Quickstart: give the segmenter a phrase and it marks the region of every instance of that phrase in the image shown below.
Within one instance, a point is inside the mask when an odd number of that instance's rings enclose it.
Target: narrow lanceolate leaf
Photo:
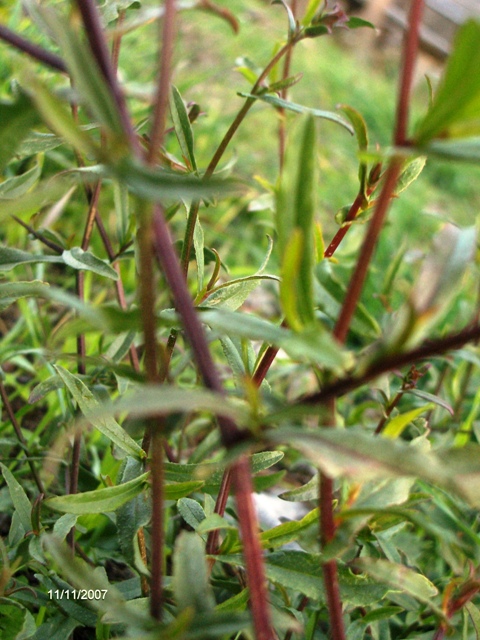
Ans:
[[[423,145],[434,138],[474,136],[480,134],[480,120],[478,116],[480,105],[480,78],[477,70],[480,65],[480,51],[478,44],[480,37],[480,23],[472,20],[465,23],[458,31],[455,40],[453,49],[448,61],[443,77],[432,104],[426,115],[417,128],[416,136],[416,142]]]
[[[91,392],[87,387],[78,377],[73,375],[61,366],[54,367],[84,415],[91,424],[107,437],[118,447],[126,453],[135,457],[143,458],[146,454],[143,450],[124,430],[112,417],[98,417],[99,404]]]
[[[33,254],[22,250],[3,246],[0,246],[0,271],[8,271],[19,265],[31,263],[40,263],[44,262],[63,263],[63,259],[59,256],[55,255]]]
[[[44,504],[57,511],[79,515],[99,513],[113,512],[142,492],[147,483],[149,473],[145,473],[130,481],[116,486],[104,488],[86,492],[53,497],[45,501]]]
[[[6,282],[0,283],[0,311],[5,309],[20,298],[29,297],[47,297],[49,288],[49,284],[39,281],[32,281],[30,282]]]
[[[316,157],[315,124],[313,119],[310,115],[304,122],[299,135],[298,152],[287,157],[286,171],[277,195],[277,204],[276,219],[282,263],[282,276],[281,297],[285,313],[289,315],[288,321],[294,323],[294,328],[298,330],[303,326],[314,323],[313,278],[313,270],[315,258],[314,229],[315,195],[317,186],[316,173]]]
[[[430,403],[424,406],[401,414],[391,419],[382,431],[382,435],[385,437],[393,438],[398,438],[409,424],[423,413],[434,408],[433,404]]]
[[[354,133],[352,126],[342,117],[334,112],[326,111],[308,107],[282,99],[282,98],[268,94],[260,94],[256,95],[247,93],[238,93],[239,96],[263,101],[275,107],[292,111],[297,113],[310,114],[311,116],[329,120],[334,122],[340,125],[346,129],[352,134]]]
[[[125,159],[111,168],[117,179],[125,184],[131,192],[140,197],[150,201],[157,201],[165,199],[180,199],[205,198],[228,192],[237,191],[239,185],[232,181],[211,179],[204,182],[192,174],[184,175],[156,167],[148,167],[131,159]]]
[[[357,140],[357,144],[360,151],[368,149],[368,135],[366,123],[362,115],[354,108],[348,105],[341,104],[336,107],[344,112],[344,113],[353,126],[354,132]],[[360,161],[359,168],[359,179],[361,192],[364,193],[366,188],[367,172],[368,166],[365,161]]]
[[[106,262],[93,255],[92,253],[84,251],[79,247],[75,247],[69,250],[65,250],[62,254],[62,258],[67,265],[78,270],[87,270],[114,280],[118,280],[118,273]]]
[[[30,169],[21,175],[12,177],[0,183],[0,198],[12,199],[20,196],[24,194],[32,188],[39,178],[41,173],[41,167],[38,163]]]
[[[94,116],[98,122],[102,123],[110,133],[115,135],[118,142],[124,139],[124,132],[120,115],[112,96],[102,76],[99,68],[86,42],[81,41],[77,33],[66,20],[60,18],[60,13],[54,13],[48,8],[42,8],[42,17],[46,22],[60,49],[61,55],[67,66],[77,93],[78,97]]]
[[[354,560],[354,566],[378,581],[389,585],[395,590],[407,593],[416,599],[426,604],[439,615],[443,617],[443,614],[441,610],[432,599],[438,594],[438,589],[424,576],[405,566],[381,559],[364,557]]]
[[[177,138],[184,157],[188,162],[192,170],[196,173],[197,167],[194,152],[193,132],[191,126],[187,110],[178,89],[174,86],[172,86],[170,97],[170,110]]]
[[[24,529],[25,534],[26,533],[32,530],[31,517],[32,506],[23,488],[10,471],[3,463],[0,463],[0,468],[8,488],[15,510],[18,514],[19,519]]]
[[[272,4],[282,4],[287,14],[288,22],[288,37],[291,38],[295,34],[297,27],[295,18],[292,11],[290,7],[285,0],[272,0]]]
[[[477,640],[480,638],[480,610],[471,602],[469,602],[464,605],[470,617],[476,633]]]
[[[301,428],[280,428],[267,432],[266,439],[270,442],[285,442],[299,450],[331,477],[348,476],[360,482],[377,479],[397,477],[420,478],[449,490],[454,491],[474,506],[480,505],[480,446],[472,444],[459,448],[455,447],[433,452],[420,450],[417,446],[401,441],[375,437],[356,428],[342,429],[321,428],[314,431]]]
[[[190,607],[199,612],[205,613],[214,608],[215,601],[209,581],[205,551],[205,544],[197,533],[182,531],[176,540],[173,558],[173,573],[172,584],[178,606],[180,610]]]
[[[325,601],[322,560],[321,555],[297,551],[278,551],[267,555],[265,559],[265,567],[267,578],[273,582],[281,585],[286,588],[302,593],[313,600],[323,602]],[[356,576],[346,567],[339,565],[338,570],[341,595],[343,603],[358,606],[368,606],[378,601],[385,596],[389,588],[366,576]],[[242,556],[236,554],[215,556],[219,561],[229,563],[235,566],[244,566],[244,560]]]

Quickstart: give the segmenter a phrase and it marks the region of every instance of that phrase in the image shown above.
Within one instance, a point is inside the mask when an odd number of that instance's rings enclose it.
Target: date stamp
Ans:
[[[72,600],[104,600],[108,592],[108,589],[81,589],[77,590],[73,589],[55,589],[47,592],[51,600],[54,599],[59,600],[63,599]]]

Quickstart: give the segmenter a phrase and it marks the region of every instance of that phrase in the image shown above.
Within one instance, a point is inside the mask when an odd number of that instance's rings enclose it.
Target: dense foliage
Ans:
[[[472,21],[462,27],[440,82],[431,81],[413,104],[411,92],[423,0],[413,0],[403,54],[392,144],[380,138],[375,91],[358,99],[361,84],[339,67],[332,73],[345,86],[341,105],[315,91],[342,54],[324,43],[341,33],[343,40],[372,25],[320,0],[271,3],[152,0],[17,1],[0,5],[1,68],[0,137],[0,272],[0,391],[3,413],[0,428],[0,636],[1,640],[142,639],[428,639],[480,637],[480,537],[477,508],[480,504],[479,341],[477,240],[474,185],[475,171],[462,165],[480,160],[480,24]],[[433,216],[414,210],[416,198],[409,195],[421,182],[437,207]],[[321,59],[309,69],[307,86],[295,59]],[[444,177],[452,181],[443,199],[437,187]],[[412,107],[417,123],[408,126]]]

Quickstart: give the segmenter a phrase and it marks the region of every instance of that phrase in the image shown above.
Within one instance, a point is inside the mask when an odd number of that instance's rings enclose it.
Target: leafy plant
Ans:
[[[335,111],[289,97],[302,83],[302,74],[292,72],[295,52],[339,31],[373,26],[325,2],[310,0],[302,16],[295,0],[255,8],[284,29],[262,69],[245,56],[236,65],[248,88],[228,89],[228,100],[243,99],[225,131],[210,129],[204,116],[214,109],[202,85],[204,105],[191,98],[192,87],[202,81],[188,65],[199,17],[237,34],[244,5],[197,2],[118,0],[41,3],[25,0],[1,11],[0,38],[7,43],[0,110],[0,212],[3,222],[0,268],[2,443],[0,623],[2,638],[250,639],[298,638],[343,640],[411,638],[476,637],[480,634],[478,603],[480,550],[477,510],[480,503],[478,305],[476,220],[462,226],[453,214],[422,242],[421,260],[409,249],[418,243],[394,217],[386,224],[389,209],[437,158],[477,162],[479,85],[470,72],[477,67],[480,24],[472,20],[461,28],[444,75],[412,133],[408,124],[423,1],[413,0],[404,47],[392,146],[379,146],[356,104],[341,103]],[[356,152],[355,199],[340,210],[332,240],[325,242],[329,222],[318,197],[325,149],[318,123]],[[256,131],[246,136],[249,173],[237,171],[229,151],[253,112],[263,109],[277,127],[274,181],[255,164]],[[255,495],[271,491],[283,507],[300,502],[292,519],[264,522],[257,514]],[[176,64],[183,29],[188,41],[184,61]],[[273,300],[268,313],[252,294],[260,292],[261,300]],[[395,248],[386,262],[382,241]],[[138,72],[139,84],[128,81],[131,68]],[[137,70],[137,54],[150,62]]]

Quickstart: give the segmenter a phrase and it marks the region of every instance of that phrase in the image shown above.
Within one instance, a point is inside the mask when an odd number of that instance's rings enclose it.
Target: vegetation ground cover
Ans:
[[[480,24],[471,21],[462,29],[443,77],[411,85],[422,2],[414,0],[404,51],[380,71],[368,53],[348,50],[352,30],[372,28],[335,5],[313,0],[305,6],[237,0],[227,4],[116,0],[38,3],[26,0],[1,6],[0,207],[1,400],[0,634],[3,639],[160,638],[315,639],[475,638],[480,634],[478,505],[479,496],[477,203],[479,83],[471,72],[479,62]],[[253,491],[281,492],[280,500],[304,504],[298,519],[260,530],[254,508]]]

